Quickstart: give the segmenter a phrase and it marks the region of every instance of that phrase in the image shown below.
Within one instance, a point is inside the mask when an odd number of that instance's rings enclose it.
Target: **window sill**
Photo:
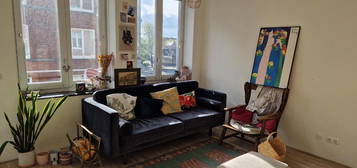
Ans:
[[[94,93],[92,92],[87,92],[84,94],[79,94],[73,91],[68,91],[66,92],[62,92],[52,93],[40,94],[40,97],[39,95],[38,100],[49,99],[55,98],[59,98],[67,96],[69,97],[76,96],[82,96],[91,95]],[[30,100],[30,98],[28,97],[25,99]]]

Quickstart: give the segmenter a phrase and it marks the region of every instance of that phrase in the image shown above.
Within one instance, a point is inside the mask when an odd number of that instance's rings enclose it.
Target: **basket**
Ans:
[[[70,149],[72,150],[73,156],[79,160],[80,160],[82,167],[87,167],[100,166],[102,165],[101,160],[99,154],[99,150],[101,142],[101,138],[97,136],[90,131],[84,126],[78,123],[77,124],[77,137],[72,140],[68,134],[67,135],[68,140],[70,143]],[[82,132],[82,136],[81,137],[80,132]]]
[[[284,161],[285,160],[286,152],[286,145],[277,137],[271,137],[276,134],[278,133],[276,132],[272,132],[263,143],[259,144],[258,148],[258,152],[264,155],[269,157],[280,161]]]

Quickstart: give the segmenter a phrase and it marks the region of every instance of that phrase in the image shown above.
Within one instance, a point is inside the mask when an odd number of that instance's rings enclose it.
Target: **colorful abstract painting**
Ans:
[[[269,27],[261,28],[260,30],[255,56],[251,78],[251,83],[267,86],[277,87],[282,88],[287,88],[294,55],[297,42],[299,36],[300,28],[298,25],[293,27]]]

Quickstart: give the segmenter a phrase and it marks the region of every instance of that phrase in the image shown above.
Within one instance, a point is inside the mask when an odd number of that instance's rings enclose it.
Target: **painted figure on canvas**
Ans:
[[[292,55],[287,55],[287,53],[292,27],[274,27],[270,28],[262,28],[260,31],[255,57],[253,68],[251,76],[251,83],[253,83],[267,86],[280,87],[282,86],[282,75],[285,73],[290,73],[291,63],[293,62],[287,64],[288,68],[285,68],[288,72],[284,72],[284,65],[287,56],[293,56],[294,51],[292,51]],[[294,45],[293,50],[295,49],[296,39],[293,40]],[[283,80],[285,86],[287,82]],[[294,38],[298,36],[294,34]]]

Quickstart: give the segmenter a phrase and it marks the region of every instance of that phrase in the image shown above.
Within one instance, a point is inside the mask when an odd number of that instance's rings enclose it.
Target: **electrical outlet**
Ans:
[[[338,138],[333,138],[332,142],[334,143],[332,144],[339,145],[340,143],[340,142]]]
[[[326,139],[327,143],[331,143],[332,145],[333,141],[333,138],[330,136],[329,135]]]
[[[326,142],[331,144],[338,145],[340,144],[340,142],[339,138],[335,137],[328,136],[326,139]]]

